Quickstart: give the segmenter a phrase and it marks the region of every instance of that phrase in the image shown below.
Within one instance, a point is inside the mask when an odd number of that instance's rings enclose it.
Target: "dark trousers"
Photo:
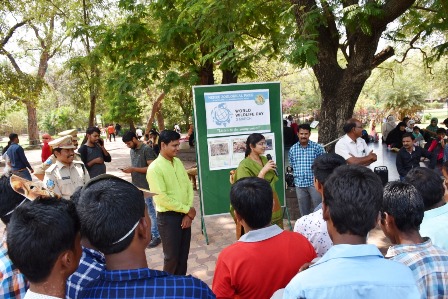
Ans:
[[[190,246],[191,234],[191,227],[186,229],[182,229],[181,225],[184,214],[170,211],[168,212],[163,212],[157,213],[157,222],[163,248],[164,256],[164,264],[163,271],[176,275],[186,275],[187,271],[187,264]]]
[[[114,133],[110,133],[109,135],[109,139],[110,143],[113,135],[113,137],[115,142],[115,134]]]

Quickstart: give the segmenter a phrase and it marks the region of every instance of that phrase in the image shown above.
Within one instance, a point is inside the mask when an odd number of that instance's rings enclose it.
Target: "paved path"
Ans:
[[[230,215],[225,215],[209,216],[205,217],[205,221],[210,245],[206,245],[204,236],[201,232],[201,222],[198,216],[194,222],[193,221],[191,246],[188,265],[188,273],[204,281],[211,287],[217,257],[220,251],[235,241],[234,222]],[[112,163],[106,163],[107,167],[107,173],[109,173],[130,181],[131,176],[120,171],[119,169],[130,165],[129,150],[121,140],[121,138],[117,138],[115,142],[106,142],[105,145],[112,157]],[[395,168],[395,154],[384,150],[381,144],[370,145],[378,155],[378,162],[371,166],[381,166],[386,165],[389,169],[389,180],[394,180],[399,178]],[[158,247],[146,250],[146,254],[148,262],[150,268],[162,270],[163,266],[163,258],[162,247],[160,244]],[[370,242],[374,243],[384,250],[388,244],[381,231],[377,229],[370,234]],[[40,163],[40,150],[26,151],[26,155],[33,167]],[[184,162],[186,169],[195,164],[194,155],[181,152],[180,157]],[[197,211],[199,211],[199,198],[195,190],[194,205]],[[4,170],[0,167],[0,174]],[[286,221],[284,228],[288,227]],[[292,224],[294,227],[294,218]]]

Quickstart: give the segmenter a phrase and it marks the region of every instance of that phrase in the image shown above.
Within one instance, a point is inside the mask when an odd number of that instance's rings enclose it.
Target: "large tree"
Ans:
[[[31,145],[36,145],[40,143],[37,122],[37,110],[38,98],[43,86],[44,78],[48,68],[49,60],[59,52],[66,37],[64,32],[60,31],[61,19],[61,12],[57,2],[45,1],[32,1],[22,0],[13,2],[8,1],[2,2],[0,7],[3,19],[1,24],[0,41],[0,54],[7,58],[15,71],[18,77],[25,78],[31,76],[33,77],[33,92],[27,94],[27,96],[18,99],[26,106],[28,119],[28,127],[29,141]],[[30,60],[37,59],[36,63],[37,71],[34,72],[25,70],[24,63],[20,61],[22,57],[26,57]],[[14,42],[20,46],[21,52],[11,50],[7,47]],[[22,35],[13,40],[13,38],[19,30],[24,28],[28,29],[28,36],[26,36],[22,30]],[[18,48],[14,45],[9,48]]]
[[[378,67],[384,61],[394,55],[394,49],[389,46],[377,52],[379,42],[388,25],[402,15],[414,4],[415,0],[385,0],[379,1],[369,0],[363,1],[351,0],[329,1],[303,0],[290,0],[295,5],[294,10],[297,28],[299,33],[296,38],[296,48],[293,54],[293,61],[302,64],[307,63],[311,65],[318,81],[322,96],[321,119],[319,134],[319,141],[323,143],[330,142],[342,134],[342,127],[346,120],[352,116],[355,105],[365,83],[374,68]],[[341,51],[345,59],[341,63],[338,59],[338,55]]]

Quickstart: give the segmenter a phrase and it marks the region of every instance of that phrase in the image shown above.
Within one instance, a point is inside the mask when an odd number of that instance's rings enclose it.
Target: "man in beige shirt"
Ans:
[[[56,163],[52,165],[45,171],[44,184],[45,187],[64,198],[69,199],[77,187],[82,186],[90,179],[88,172],[83,163],[79,161],[74,161],[74,147],[71,135],[56,139],[48,144],[53,148],[53,153],[56,158]]]

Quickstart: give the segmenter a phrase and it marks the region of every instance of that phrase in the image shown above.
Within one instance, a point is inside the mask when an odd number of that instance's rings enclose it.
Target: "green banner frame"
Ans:
[[[198,170],[199,192],[203,216],[222,214],[229,213],[230,201],[229,197],[231,185],[229,179],[230,175],[230,171],[237,167],[233,167],[228,169],[210,170],[209,163],[209,159],[207,129],[205,99],[204,93],[235,91],[245,91],[265,89],[269,90],[270,131],[264,133],[274,133],[275,157],[279,179],[275,186],[282,206],[284,206],[285,200],[284,159],[283,128],[281,93],[281,89],[280,82],[268,82],[266,83],[250,83],[219,85],[193,86],[195,130],[195,142]],[[231,136],[238,136],[251,134],[253,132],[247,131],[242,132],[235,132]]]

